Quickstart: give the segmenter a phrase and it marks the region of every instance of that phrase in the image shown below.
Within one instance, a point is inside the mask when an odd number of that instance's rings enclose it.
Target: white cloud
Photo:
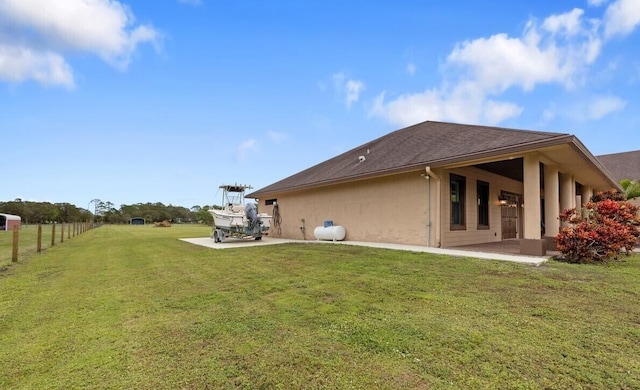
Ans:
[[[586,115],[589,119],[597,120],[602,118],[605,116],[617,111],[621,110],[626,106],[627,102],[617,97],[611,96],[601,97],[593,100],[589,105]]]
[[[588,0],[588,4],[593,7],[598,7],[606,3],[609,0]]]
[[[640,5],[638,0],[618,0],[608,6],[604,16],[604,34],[607,39],[615,36],[623,36],[632,32],[640,23]]]
[[[242,162],[246,160],[253,151],[254,153],[257,149],[257,141],[252,138],[242,142],[237,149],[237,160]]]
[[[364,90],[365,86],[361,81],[353,80],[348,80],[345,85],[346,99],[346,104],[347,108],[350,108],[352,103],[357,102],[359,98],[360,93]]]
[[[528,22],[520,37],[511,37],[506,34],[497,34],[458,43],[448,56],[442,68],[444,76],[441,86],[428,88],[422,92],[402,94],[386,101],[386,93],[379,94],[369,114],[381,117],[395,124],[407,125],[427,120],[444,120],[457,122],[497,124],[520,115],[523,110],[518,104],[494,98],[508,90],[516,88],[528,93],[543,84],[556,84],[568,89],[576,88],[586,80],[585,74],[588,67],[600,55],[603,41],[598,31],[600,25],[598,20],[585,20],[583,10],[574,9],[569,12],[548,16],[540,25],[533,19]]]
[[[581,32],[582,26],[581,18],[584,12],[582,9],[574,8],[573,10],[567,13],[557,15],[553,15],[544,20],[542,27],[553,34],[562,33],[572,36]]]
[[[487,91],[500,92],[514,86],[519,86],[525,90],[530,90],[539,82],[562,81],[566,79],[570,71],[561,65],[558,57],[559,53],[553,47],[545,50],[538,46],[538,40],[533,37],[525,37],[530,39],[509,38],[505,33],[487,37],[465,42],[457,46],[447,59],[448,65],[459,65],[467,71],[468,77],[482,85]]]
[[[462,123],[476,123],[497,124],[509,118],[517,116],[522,112],[522,108],[513,103],[488,100],[472,92],[474,85],[468,84],[459,87],[451,93],[447,94],[437,89],[432,89],[419,93],[402,95],[391,101],[385,102],[385,92],[378,95],[371,110],[370,115],[382,117],[394,124],[402,126],[407,126],[427,120],[442,121],[452,121]]]
[[[494,124],[500,123],[510,118],[519,116],[523,110],[523,108],[513,103],[507,102],[500,102],[491,100],[487,100],[484,104],[483,114],[485,119],[485,123]]]
[[[335,90],[339,95],[344,96],[346,108],[350,109],[351,105],[359,100],[361,92],[365,89],[365,85],[362,81],[350,79],[347,80],[345,73],[342,72],[332,75],[333,84]]]
[[[417,69],[416,65],[413,63],[409,63],[406,68],[407,73],[410,75],[414,75]]]
[[[267,134],[268,138],[272,141],[276,143],[281,143],[287,140],[289,138],[286,134],[278,132],[272,131],[268,131]]]
[[[143,43],[150,43],[158,48],[161,37],[159,32],[150,25],[135,25],[134,15],[126,5],[114,0],[0,0],[0,12],[3,16],[3,22],[7,28],[1,38],[6,50],[31,52],[36,57],[54,56],[66,64],[63,56],[68,53],[79,52],[89,53],[98,56],[110,64],[120,69],[126,69],[136,48]],[[25,77],[42,82],[35,72],[26,72]],[[56,73],[55,63],[51,62],[49,68],[45,73]],[[0,73],[5,74],[4,64],[0,64]],[[68,85],[68,80],[61,80],[60,85]]]
[[[202,4],[202,1],[200,0],[177,0],[181,3],[190,5],[197,6]]]
[[[73,88],[74,84],[73,75],[70,67],[60,55],[50,52],[35,52],[27,47],[11,46],[5,46],[0,43],[0,80],[12,82],[21,82],[28,79],[32,79],[46,86],[59,85],[69,88]]]

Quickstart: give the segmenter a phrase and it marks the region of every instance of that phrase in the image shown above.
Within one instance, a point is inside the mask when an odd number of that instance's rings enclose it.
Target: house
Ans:
[[[618,153],[596,156],[601,162],[611,173],[618,183],[625,179],[640,181],[640,150],[636,151],[633,151]],[[635,198],[630,201],[637,206],[640,206],[640,198]]]
[[[578,206],[594,192],[618,187],[617,181],[575,136],[568,134],[427,121],[388,134],[249,194],[246,197],[259,199],[261,211],[272,212],[275,206],[282,221],[278,230],[269,234],[276,237],[314,239],[310,233],[327,219],[345,228],[348,240],[397,243],[438,247],[448,247],[519,239],[521,254],[537,255],[546,254],[547,241],[551,242],[560,229],[559,210]]]
[[[21,218],[20,216],[8,214],[0,213],[0,231],[9,231],[13,229],[15,225],[16,226],[20,229],[21,222]]]

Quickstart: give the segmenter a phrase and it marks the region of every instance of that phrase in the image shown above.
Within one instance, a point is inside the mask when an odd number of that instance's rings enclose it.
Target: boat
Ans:
[[[224,184],[218,187],[222,192],[222,208],[208,210],[212,215],[214,221],[211,236],[216,243],[222,242],[228,238],[261,240],[263,235],[267,235],[271,225],[271,220],[272,216],[265,213],[258,213],[256,203],[245,203],[244,192],[252,186],[235,184],[232,185]]]

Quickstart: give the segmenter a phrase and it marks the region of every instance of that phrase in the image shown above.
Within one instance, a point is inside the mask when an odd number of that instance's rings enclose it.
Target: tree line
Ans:
[[[160,202],[152,203],[140,203],[129,205],[122,205],[118,208],[114,207],[113,203],[96,199],[90,201],[87,209],[68,203],[59,203],[24,201],[20,198],[12,201],[0,202],[0,213],[12,214],[20,216],[24,223],[54,223],[87,222],[123,224],[128,223],[133,218],[144,218],[146,223],[153,223],[167,220],[174,223],[195,223],[212,224],[213,220],[208,210],[212,208],[219,208],[219,206],[194,206],[189,209],[181,206],[167,205]],[[93,210],[89,209],[93,206]]]

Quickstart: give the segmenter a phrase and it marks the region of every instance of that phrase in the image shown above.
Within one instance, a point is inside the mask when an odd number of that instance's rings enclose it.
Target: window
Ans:
[[[277,203],[277,199],[269,199],[265,200],[265,205],[273,205]]]
[[[465,211],[466,187],[466,177],[460,176],[454,174],[450,174],[451,213],[451,218],[450,225],[451,230],[462,230],[466,229]]]
[[[478,229],[489,229],[489,183],[481,181],[477,181],[477,190],[478,212]]]

